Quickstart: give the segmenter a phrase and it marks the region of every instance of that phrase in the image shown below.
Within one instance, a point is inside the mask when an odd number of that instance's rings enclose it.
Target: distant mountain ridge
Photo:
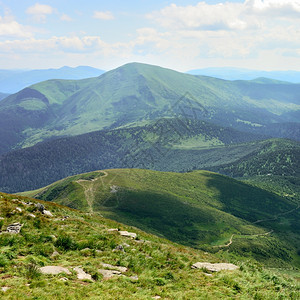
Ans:
[[[217,68],[211,67],[212,68],[194,69],[186,72],[189,74],[196,75],[202,75],[214,77],[226,80],[255,80],[258,78],[264,78],[295,83],[300,83],[300,71],[264,71],[247,69],[235,68],[225,67],[221,68]]]
[[[99,76],[106,71],[87,66],[71,67],[65,66],[58,69],[46,69],[24,70],[0,70],[0,91],[6,93],[12,94],[17,92],[26,87],[37,83],[43,81],[51,79],[71,79],[75,80]]]
[[[15,148],[29,146],[44,140],[64,136],[76,135],[103,129],[109,129],[141,123],[166,117],[187,117],[211,122],[222,126],[231,127],[241,131],[255,132],[277,137],[276,131],[272,128],[278,124],[293,123],[293,132],[298,132],[300,127],[300,84],[276,83],[260,83],[248,81],[237,81],[233,82],[202,76],[194,76],[155,66],[136,63],[131,63],[105,73],[98,77],[80,80],[49,80],[28,87],[15,94],[8,97],[0,102],[0,137],[2,141],[0,154]],[[300,139],[298,135],[294,133],[294,139]],[[287,130],[283,135],[291,133]]]

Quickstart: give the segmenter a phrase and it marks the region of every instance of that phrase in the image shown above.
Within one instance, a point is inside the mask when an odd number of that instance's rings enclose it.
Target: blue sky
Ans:
[[[0,69],[32,68],[55,68],[67,65],[71,66],[86,65],[108,70],[129,62],[135,61],[159,65],[181,71],[199,68],[228,66],[253,69],[276,70],[300,70],[300,0],[232,0],[224,1],[214,0],[192,1],[114,0],[109,1],[81,0],[43,0],[39,1],[25,0],[0,0]]]

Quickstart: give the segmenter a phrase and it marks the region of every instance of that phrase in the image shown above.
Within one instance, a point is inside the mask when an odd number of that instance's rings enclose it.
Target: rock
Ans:
[[[36,218],[36,216],[34,214],[30,213],[27,215],[32,218]]]
[[[107,230],[109,232],[115,232],[119,230],[116,228],[112,228]]]
[[[151,298],[153,299],[161,299],[161,297],[157,295],[153,297]]]
[[[61,273],[65,273],[69,275],[72,273],[66,268],[59,266],[44,266],[46,267],[42,267],[38,269],[40,270],[42,274],[49,274],[56,275]]]
[[[129,237],[135,239],[136,239],[137,235],[136,233],[125,231],[119,231],[119,232],[121,236]]]
[[[102,275],[104,279],[108,279],[113,277],[115,276],[119,276],[123,274],[119,271],[115,270],[111,270],[99,269],[98,271],[101,275],[102,273]]]
[[[42,212],[45,216],[52,217],[53,217],[53,216],[51,212],[47,210],[43,210],[43,212]]]
[[[51,258],[54,258],[60,255],[56,250],[52,253]]]
[[[116,246],[116,248],[112,251],[120,251],[124,252],[124,247],[121,245],[120,245]]]
[[[112,185],[111,187],[110,185],[111,191],[109,192],[113,193],[117,193],[118,191],[118,187],[116,185]]]
[[[2,292],[6,292],[9,288],[10,287],[1,287]]]
[[[126,248],[129,248],[131,246],[129,244],[125,243],[123,243],[122,246]]]
[[[7,232],[15,234],[18,234],[20,232],[21,228],[23,225],[19,223],[14,223],[10,225],[7,228]]]
[[[216,263],[214,264],[206,262],[197,262],[191,266],[191,268],[196,269],[206,269],[209,271],[213,272],[217,272],[223,270],[234,270],[238,269],[238,266],[234,265],[235,264],[225,263]]]
[[[76,267],[72,269],[77,273],[77,278],[80,280],[92,280],[92,279],[91,275],[86,273],[83,269],[79,267]]]
[[[16,207],[15,210],[21,213],[22,211],[23,210],[19,207]]]
[[[139,281],[137,280],[139,279],[137,275],[133,275],[135,276],[131,276],[128,278],[135,281]]]
[[[60,279],[60,280],[65,282],[69,280],[67,279],[69,278],[63,277],[61,278]]]
[[[43,212],[45,209],[44,205],[40,203],[36,203],[35,206],[39,211],[43,213]]]
[[[115,266],[110,264],[102,263],[102,265],[104,268],[113,269],[111,270],[116,270],[122,273],[127,272],[128,268],[120,266]]]

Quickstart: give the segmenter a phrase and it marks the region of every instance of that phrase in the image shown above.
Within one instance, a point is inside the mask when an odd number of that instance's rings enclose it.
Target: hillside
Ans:
[[[119,169],[88,173],[67,178],[41,189],[23,194],[90,212],[96,211],[107,217],[169,239],[178,243],[214,252],[220,252],[222,256],[237,257],[242,260],[253,258],[265,264],[272,266],[299,266],[299,206],[290,201],[268,192],[218,174],[205,171],[196,171],[188,173],[172,173],[135,169]]]
[[[1,299],[115,299],[150,299],[154,297],[164,299],[197,299],[201,298],[212,299],[228,299],[237,298],[250,299],[254,296],[259,299],[276,299],[280,289],[280,297],[295,299],[299,296],[299,283],[292,277],[278,270],[267,270],[250,261],[244,262],[233,261],[240,267],[234,271],[211,272],[206,269],[192,269],[191,266],[197,262],[207,262],[216,263],[222,261],[215,256],[201,251],[178,245],[128,226],[103,218],[96,214],[88,214],[51,203],[13,195],[1,194],[0,201],[1,232],[0,237],[1,251],[0,255],[1,285],[0,293]],[[22,225],[19,233],[6,233],[6,227],[11,228],[13,223]],[[138,235],[134,238],[122,236],[124,230]],[[44,274],[55,270],[60,273],[53,275]],[[18,231],[16,224],[14,230]]]
[[[80,66],[74,68],[65,66],[58,69],[48,69],[26,70],[0,70],[0,91],[12,94],[17,92],[31,85],[38,83],[42,81],[53,79],[71,79],[75,80],[93,77],[100,76],[105,71],[94,68],[86,66]]]
[[[194,168],[198,169],[232,162],[238,160],[252,152],[263,147],[266,142],[241,144],[263,138],[254,134],[240,132],[230,128],[226,128],[202,121],[170,118],[165,118],[139,126],[133,126],[110,130],[104,130],[76,136],[47,141],[28,148],[17,150],[0,156],[0,189],[5,192],[15,192],[39,188],[55,181],[71,175],[100,169],[113,168],[135,167],[169,171],[186,171]]]
[[[66,80],[51,80],[34,85],[6,98],[0,102],[0,138],[4,141],[1,145],[0,154],[15,148],[29,146],[41,141],[61,136],[76,135],[102,129],[109,129],[127,125],[133,123],[141,123],[164,117],[180,117],[206,120],[224,126],[232,127],[239,130],[263,132],[268,135],[266,128],[272,124],[280,123],[285,124],[293,122],[295,131],[299,132],[299,99],[300,85],[276,82],[226,81],[214,78],[184,74],[155,66],[134,63],[123,66],[97,77],[78,81]],[[299,139],[298,134],[291,134],[295,139]],[[276,131],[271,130],[270,135],[276,135]]]

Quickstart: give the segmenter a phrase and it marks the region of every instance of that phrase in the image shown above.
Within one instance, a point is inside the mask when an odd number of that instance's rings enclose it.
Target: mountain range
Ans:
[[[269,80],[260,82],[242,81],[228,81],[202,76],[194,76],[154,66],[135,63],[131,63],[94,78],[79,80],[50,80],[33,85],[3,99],[0,103],[0,137],[2,141],[0,153],[4,153],[17,148],[29,146],[45,140],[65,136],[77,135],[103,129],[109,129],[137,124],[141,124],[164,117],[180,117],[197,119],[211,122],[221,126],[231,127],[238,130],[277,137],[287,137],[299,140],[300,125],[299,121],[300,103],[299,96],[300,84],[292,84]]]
[[[73,68],[67,66],[57,69],[47,69],[25,70],[0,70],[0,90],[1,92],[10,94],[15,93],[26,87],[39,82],[51,79],[80,79],[99,76],[105,72],[102,70],[86,66],[81,66]]]
[[[267,78],[282,81],[296,83],[300,83],[300,71],[265,71],[246,69],[236,68],[224,67],[222,68],[209,68],[197,69],[191,70],[187,72],[188,74],[209,76],[223,79],[228,80],[252,80],[257,81],[266,80]]]

